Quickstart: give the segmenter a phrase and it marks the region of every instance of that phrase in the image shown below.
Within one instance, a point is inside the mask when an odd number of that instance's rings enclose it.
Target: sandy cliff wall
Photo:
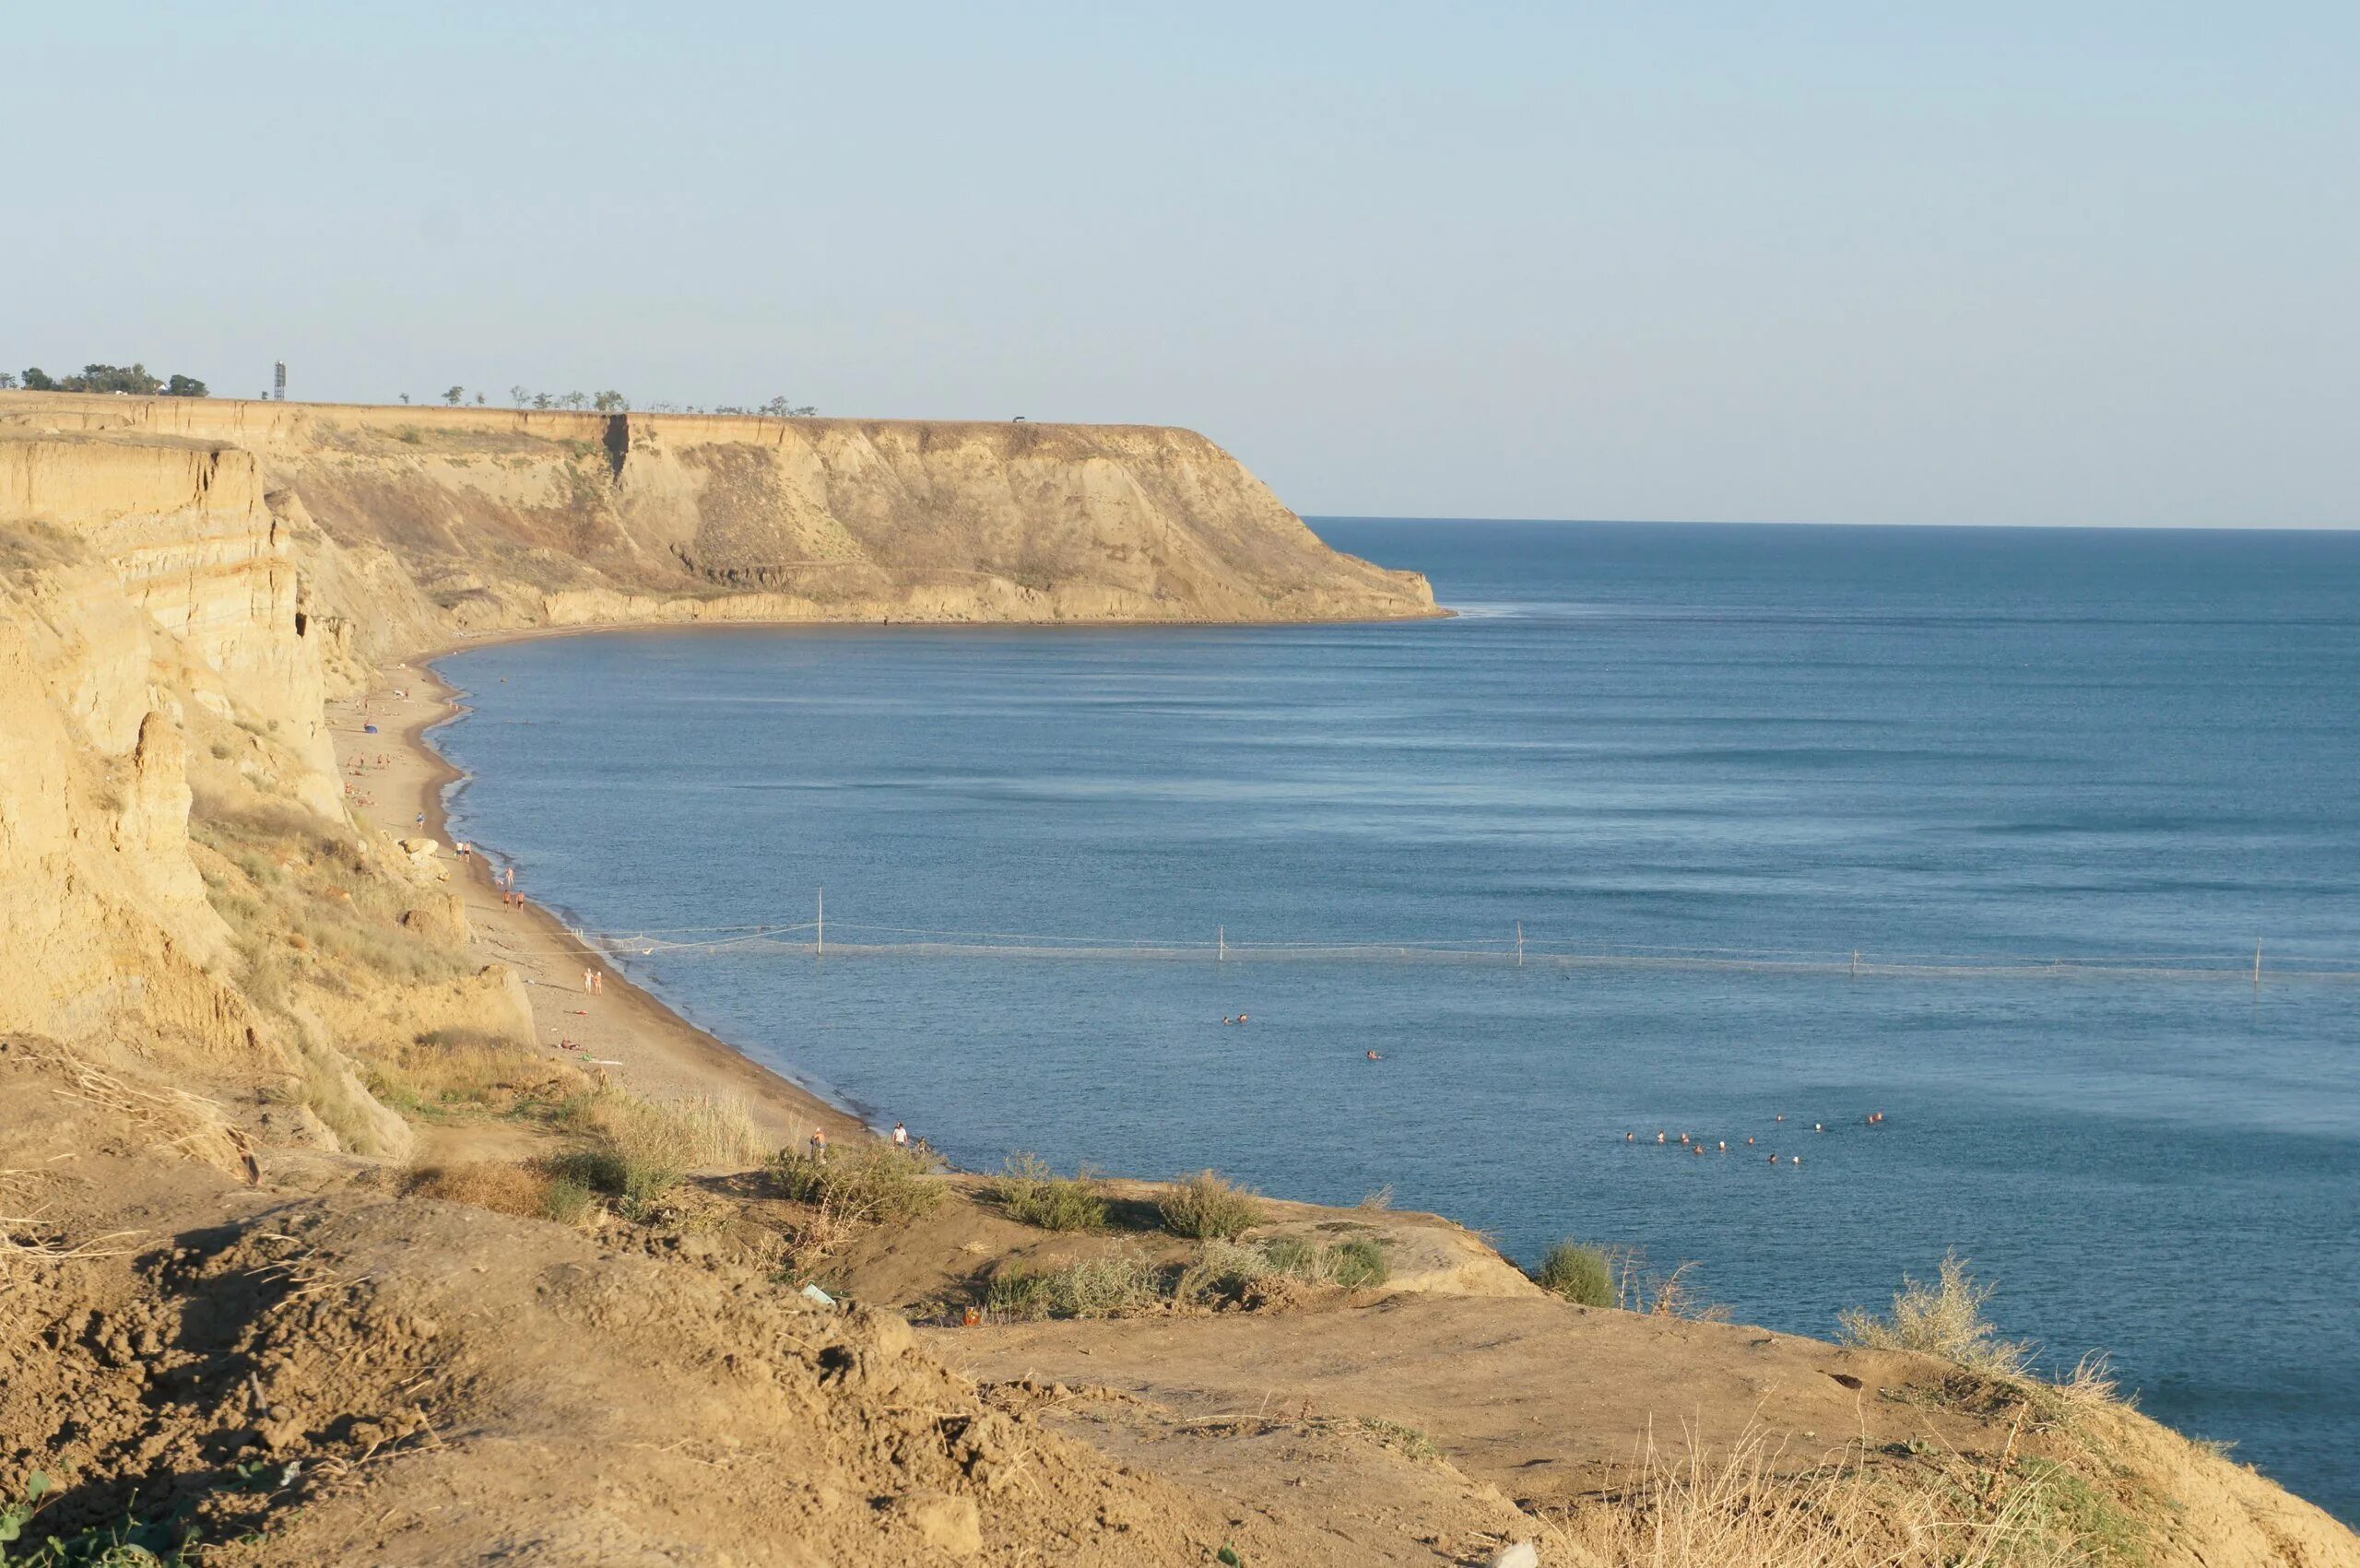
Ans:
[[[387,551],[457,628],[692,619],[1174,620],[1239,621],[1388,618],[1434,613],[1430,588],[1415,573],[1389,572],[1329,549],[1229,454],[1192,431],[1157,428],[660,416],[0,395],[0,430],[235,449],[250,454],[264,491],[285,498],[345,551]]]

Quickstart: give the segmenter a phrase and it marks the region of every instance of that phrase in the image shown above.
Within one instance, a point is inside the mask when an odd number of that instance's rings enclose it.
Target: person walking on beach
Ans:
[[[590,994],[595,990],[595,971],[585,967],[582,977],[584,993]]]
[[[603,971],[593,971],[592,995],[603,996]]]

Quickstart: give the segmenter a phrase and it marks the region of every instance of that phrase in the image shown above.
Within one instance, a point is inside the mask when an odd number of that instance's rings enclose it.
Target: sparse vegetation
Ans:
[[[1060,1268],[1036,1273],[1019,1267],[1003,1269],[990,1283],[985,1306],[997,1317],[1021,1321],[1047,1317],[1103,1317],[1147,1310],[1163,1302],[1165,1271],[1154,1265],[1137,1243],[1126,1239],[1105,1253]]]
[[[1613,1260],[1605,1250],[1567,1239],[1551,1247],[1531,1277],[1543,1288],[1577,1305],[1611,1309],[1621,1303]]]
[[[931,1152],[922,1148],[898,1149],[880,1141],[823,1158],[796,1150],[782,1150],[770,1161],[770,1169],[785,1197],[826,1209],[849,1223],[900,1223],[930,1212],[940,1201],[943,1189],[932,1177],[938,1164]]]
[[[1189,1238],[1232,1240],[1265,1220],[1265,1208],[1255,1194],[1232,1183],[1210,1169],[1182,1179],[1160,1199],[1158,1208],[1164,1227],[1174,1233]]]
[[[740,1102],[707,1095],[677,1102],[654,1102],[618,1086],[606,1085],[562,1102],[552,1114],[557,1125],[588,1138],[590,1147],[552,1158],[544,1168],[550,1176],[622,1198],[635,1209],[652,1204],[678,1186],[690,1171],[710,1168],[740,1168],[756,1162],[770,1146]]]
[[[591,1187],[572,1177],[553,1174],[548,1168],[493,1161],[465,1161],[417,1167],[405,1174],[400,1190],[406,1195],[454,1201],[518,1217],[549,1220],[570,1225],[582,1223],[596,1202]]]
[[[1423,1430],[1402,1422],[1380,1418],[1363,1418],[1360,1424],[1368,1432],[1413,1460],[1441,1457],[1441,1449]]]
[[[1944,1479],[1897,1480],[1853,1456],[1837,1455],[1816,1466],[1798,1467],[1754,1426],[1725,1453],[1712,1455],[1692,1432],[1683,1452],[1667,1455],[1650,1439],[1628,1473],[1605,1494],[1609,1505],[1586,1508],[1551,1530],[1559,1547],[1632,1568],[1779,1568],[1806,1562],[1835,1568],[2061,1568],[2095,1562],[2136,1562],[2105,1555],[2105,1539],[2084,1528],[2089,1520],[2059,1481],[2062,1467],[1970,1462],[1956,1456],[1931,1456]]]
[[[1043,1229],[1058,1232],[1085,1232],[1103,1230],[1108,1222],[1109,1208],[1092,1171],[1084,1166],[1072,1178],[1058,1177],[1045,1160],[1026,1151],[1011,1157],[992,1187],[993,1197],[1010,1217]]]
[[[1381,1285],[1389,1275],[1389,1264],[1379,1243],[1366,1237],[1353,1237],[1328,1245],[1303,1236],[1282,1236],[1257,1243],[1209,1239],[1174,1285],[1174,1298],[1186,1303],[1238,1302],[1274,1279],[1290,1279],[1315,1285],[1353,1289]]]
[[[1847,1309],[1838,1315],[1842,1342],[1868,1349],[1916,1351],[1946,1360],[1973,1372],[2012,1381],[2026,1377],[2035,1348],[2028,1343],[2006,1340],[1985,1316],[1983,1309],[1997,1287],[1976,1280],[1965,1261],[1952,1252],[1941,1261],[1937,1280],[1929,1283],[1906,1276],[1888,1316],[1878,1316],[1860,1309]]]

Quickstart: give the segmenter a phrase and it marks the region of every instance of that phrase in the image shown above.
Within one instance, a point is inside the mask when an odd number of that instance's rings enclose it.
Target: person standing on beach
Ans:
[[[593,971],[593,978],[592,994],[596,996],[603,996],[603,971]]]
[[[583,989],[585,994],[591,994],[595,989],[595,971],[586,967],[583,973]]]
[[[816,1161],[824,1163],[827,1156],[827,1138],[823,1127],[815,1127],[810,1138],[809,1143],[812,1158]]]
[[[908,1134],[903,1124],[897,1122],[891,1131],[891,1144],[897,1150],[906,1150],[909,1146]]]

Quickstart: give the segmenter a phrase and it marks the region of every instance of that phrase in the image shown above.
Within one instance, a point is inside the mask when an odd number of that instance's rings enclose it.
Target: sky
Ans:
[[[2360,5],[1982,0],[1982,4],[1104,5],[407,4],[402,6],[8,4],[8,242],[0,247],[0,367],[140,361],[253,396],[283,358],[294,398],[423,402],[447,387],[621,390],[637,404],[808,403],[825,414],[1174,423],[1203,430],[1309,514],[2071,525],[2360,526]]]

